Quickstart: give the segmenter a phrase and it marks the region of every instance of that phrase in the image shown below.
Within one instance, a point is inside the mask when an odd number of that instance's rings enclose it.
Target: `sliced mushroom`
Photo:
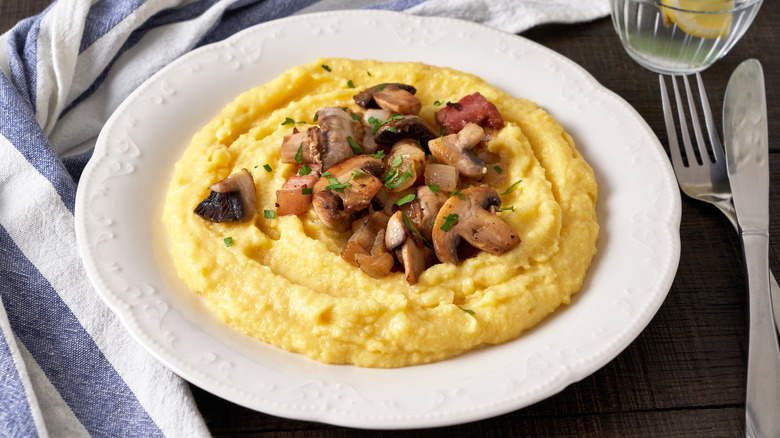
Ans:
[[[325,171],[314,186],[313,203],[316,212],[325,225],[329,228],[341,231],[346,230],[355,214],[369,206],[373,197],[383,186],[382,181],[376,176],[381,174],[383,166],[382,161],[376,158],[364,155],[359,155],[341,162]]]
[[[416,199],[410,206],[410,216],[415,218],[420,227],[420,231],[425,239],[431,240],[433,227],[437,216],[441,208],[448,199],[448,196],[440,192],[433,192],[427,185],[417,186]]]
[[[247,222],[254,216],[257,202],[255,183],[252,176],[245,168],[240,171],[210,186],[211,193],[193,209],[195,213],[207,220],[218,223],[225,222]]]
[[[385,246],[390,250],[397,248],[406,240],[407,234],[407,228],[403,222],[402,211],[398,210],[388,220],[385,232]]]
[[[407,239],[404,243],[400,250],[396,250],[396,257],[400,260],[404,267],[406,282],[411,285],[416,284],[420,276],[426,270],[426,260],[425,249],[420,241],[416,239]]]
[[[364,154],[374,154],[378,150],[379,146],[375,141],[372,133],[370,128],[367,128],[364,134],[363,140],[363,144],[362,148]]]
[[[389,218],[383,211],[377,211],[368,216],[350,238],[341,253],[342,257],[348,262],[358,267],[373,278],[380,278],[389,274],[395,262],[394,258],[387,250],[384,244],[385,228]]]
[[[475,248],[497,255],[503,254],[517,246],[520,242],[520,236],[494,212],[501,206],[501,200],[496,190],[487,186],[478,186],[464,190],[460,196],[450,197],[440,210],[436,218],[432,233],[432,238],[435,251],[439,260],[445,263],[457,264],[459,260],[458,248],[462,239]],[[449,228],[445,227],[445,223],[449,224]]]
[[[298,132],[296,128],[292,134],[284,137],[281,149],[281,162],[291,164],[296,163],[300,164],[307,163],[309,164],[321,162],[322,136],[320,127],[316,126],[311,126],[306,131]],[[300,163],[296,158],[298,155],[300,149]]]
[[[319,126],[322,132],[321,153],[321,163],[325,170],[355,155],[349,141],[350,137],[362,150],[362,144],[365,133],[360,121],[353,118],[352,113],[340,108],[332,107],[328,107],[322,109],[317,112]]]
[[[411,194],[415,194],[415,188],[413,187],[407,189],[399,192],[392,192],[384,185],[381,190],[377,193],[372,201],[372,206],[377,210],[383,210],[387,213],[392,214],[399,209],[397,202],[401,199]]]
[[[431,140],[428,144],[428,146],[433,156],[442,163],[451,165],[457,169],[463,176],[477,180],[481,179],[487,172],[487,168],[484,162],[475,156],[469,149],[475,146],[481,141],[483,129],[478,125],[469,122],[460,132]]]
[[[406,280],[408,284],[412,285],[416,283],[419,277],[426,268],[426,259],[424,245],[419,233],[419,229],[410,221],[404,221],[404,211],[399,210],[388,220],[385,232],[385,239],[384,243],[388,250],[395,250],[396,258],[403,264],[406,275]]]
[[[400,118],[389,121],[380,127],[375,136],[376,143],[385,146],[391,146],[403,139],[408,138],[412,138],[420,141],[421,145],[426,145],[431,140],[437,137],[438,135],[429,124],[419,117],[412,115],[407,115]]]
[[[389,87],[398,88],[404,90],[413,95],[416,93],[416,88],[410,85],[398,83],[382,83],[364,90],[363,90],[353,97],[356,103],[363,108],[369,109],[370,108],[378,108],[379,106],[374,99],[374,96],[377,92]]]
[[[425,159],[425,153],[420,147],[415,139],[407,138],[395,143],[391,149],[390,153],[385,159],[385,184],[389,191],[394,192],[399,192],[405,190],[415,184],[423,170]]]
[[[374,100],[381,108],[386,109],[395,113],[415,115],[419,114],[422,106],[421,102],[410,92],[400,87],[390,85],[375,92],[373,96]]]

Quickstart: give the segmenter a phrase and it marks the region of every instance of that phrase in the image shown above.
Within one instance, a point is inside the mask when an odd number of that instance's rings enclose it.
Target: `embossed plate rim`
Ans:
[[[374,429],[416,428],[450,425],[486,418],[528,406],[595,372],[622,351],[649,323],[669,291],[679,259],[680,195],[670,166],[657,138],[633,108],[568,59],[526,39],[473,23],[448,18],[420,17],[385,11],[339,11],[297,16],[257,25],[224,41],[195,50],[160,71],[136,90],[117,110],[102,130],[93,156],[81,178],[76,201],[76,229],[80,252],[94,287],[136,340],[170,369],[200,387],[243,406],[283,417]],[[377,370],[320,364],[240,336],[218,323],[183,287],[167,266],[159,218],[172,167],[193,134],[241,91],[264,83],[293,66],[314,60],[317,56],[371,57],[383,60],[423,61],[471,72],[509,93],[536,101],[563,124],[596,172],[600,193],[598,209],[602,229],[597,256],[580,295],[518,340],[434,364],[391,370]],[[379,37],[384,41],[382,54],[373,50]],[[203,83],[220,84],[204,90]]]

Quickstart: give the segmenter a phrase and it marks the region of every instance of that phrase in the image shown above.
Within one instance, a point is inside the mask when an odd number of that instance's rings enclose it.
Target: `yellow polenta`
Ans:
[[[176,166],[162,217],[170,235],[173,259],[180,276],[193,291],[204,296],[213,312],[235,329],[273,345],[323,362],[371,367],[399,367],[442,360],[481,346],[508,342],[541,321],[580,289],[594,253],[599,229],[595,211],[597,189],[593,173],[561,125],[533,102],[508,95],[470,74],[419,63],[386,63],[368,60],[322,59],[287,71],[272,82],[241,94],[197,134]],[[359,109],[351,98],[357,91],[386,81],[413,85],[422,104],[421,117],[435,126],[434,115],[442,102],[454,101],[478,91],[496,105],[506,125],[486,147],[491,153],[500,154],[504,169],[495,188],[501,194],[517,180],[523,180],[502,197],[503,205],[515,208],[499,214],[521,237],[521,244],[501,257],[483,252],[456,265],[441,263],[428,268],[413,287],[405,282],[403,271],[375,280],[339,256],[350,234],[335,232],[324,227],[313,210],[299,216],[267,218],[263,210],[275,210],[275,193],[297,166],[280,163],[280,145],[295,125],[301,130],[310,125],[317,110],[331,106]],[[192,212],[195,206],[208,195],[208,186],[244,168],[253,173],[258,199],[257,213],[247,224],[210,223]],[[284,123],[289,118],[298,124]]]

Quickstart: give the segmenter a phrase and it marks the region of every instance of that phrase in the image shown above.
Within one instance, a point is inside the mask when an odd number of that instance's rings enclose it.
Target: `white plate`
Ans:
[[[347,11],[298,16],[258,25],[219,43],[201,48],[172,63],[137,89],[118,109],[102,130],[93,156],[81,179],[76,201],[76,225],[80,250],[94,287],[135,338],[170,369],[195,384],[227,400],[273,415],[356,427],[392,429],[440,426],[478,420],[522,408],[552,395],[601,368],[632,342],[650,321],[667,295],[679,261],[680,196],[670,165],[656,137],[636,112],[623,100],[597,83],[589,74],[569,60],[531,41],[472,23],[442,18],[424,18],[389,12]],[[598,215],[601,228],[597,254],[582,291],[566,306],[519,339],[435,364],[387,370],[325,365],[272,347],[238,334],[219,322],[176,276],[167,252],[167,239],[160,220],[165,193],[175,164],[193,135],[239,93],[269,81],[287,69],[322,56],[425,62],[471,72],[513,95],[533,99],[563,124],[595,171],[599,187]]]

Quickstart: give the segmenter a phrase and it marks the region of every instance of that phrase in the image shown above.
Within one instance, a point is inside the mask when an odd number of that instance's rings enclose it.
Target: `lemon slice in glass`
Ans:
[[[662,0],[662,4],[670,8],[662,9],[665,13],[664,20],[665,24],[675,23],[682,30],[688,34],[702,38],[716,38],[728,36],[732,18],[730,10],[734,8],[734,0]],[[693,11],[698,12],[684,12],[680,10]],[[717,11],[730,11],[720,13]]]

